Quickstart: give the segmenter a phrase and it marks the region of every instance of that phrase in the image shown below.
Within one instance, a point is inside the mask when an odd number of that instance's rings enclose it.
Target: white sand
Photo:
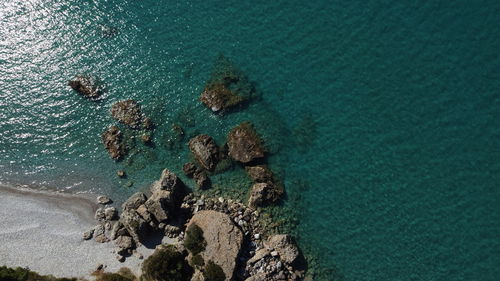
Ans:
[[[105,264],[107,272],[115,272],[122,267],[128,267],[137,275],[140,271],[140,265],[143,261],[134,256],[128,257],[124,263],[118,262],[113,252],[115,247],[113,242],[100,244],[92,240],[86,241],[82,240],[82,233],[92,228],[97,222],[92,218],[97,206],[91,199],[82,196],[45,192],[36,192],[32,190],[5,187],[0,185],[0,265],[5,265],[11,267],[27,267],[41,274],[49,274],[59,277],[89,277],[99,264]],[[151,254],[152,250],[142,246],[137,250],[146,257]]]

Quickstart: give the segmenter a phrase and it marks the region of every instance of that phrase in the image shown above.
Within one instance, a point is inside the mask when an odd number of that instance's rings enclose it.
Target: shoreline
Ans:
[[[0,184],[0,240],[2,244],[0,248],[0,266],[19,267],[27,267],[43,275],[52,275],[56,277],[70,277],[89,278],[99,265],[103,264],[107,271],[115,272],[124,267],[128,267],[135,275],[139,273],[142,260],[134,256],[129,257],[123,264],[116,260],[114,251],[116,247],[111,243],[98,243],[94,241],[83,241],[82,233],[96,224],[94,213],[98,206],[97,202],[91,199],[94,194],[75,194],[60,192],[34,190],[26,187],[18,187]],[[138,249],[144,256],[150,255],[153,250],[142,247]]]

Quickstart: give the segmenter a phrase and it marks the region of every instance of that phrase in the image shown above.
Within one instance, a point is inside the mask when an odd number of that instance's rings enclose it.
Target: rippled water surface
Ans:
[[[221,145],[228,130],[242,121],[250,119],[267,143],[270,165],[285,181],[288,196],[284,206],[299,224],[292,229],[307,255],[316,280],[496,280],[500,274],[500,125],[500,3],[496,1],[184,1],[150,1],[0,0],[0,182],[26,184],[89,192],[106,192],[119,199],[146,187],[167,167],[179,173],[184,162],[190,157],[185,144],[190,136],[200,133],[212,134]],[[135,98],[158,125],[154,133],[154,147],[143,146],[140,141],[124,161],[116,163],[109,158],[101,143],[100,134],[114,122],[109,113],[112,103],[127,98]],[[253,81],[259,97],[241,111],[223,115],[214,115],[200,104],[198,97],[212,70],[214,62],[221,52]],[[98,76],[108,89],[100,101],[89,101],[67,87],[67,80],[80,73]],[[215,188],[245,194],[250,184],[242,178],[242,169],[213,177]],[[171,128],[175,123],[185,130],[185,139],[175,140]],[[127,170],[128,178],[120,181],[116,176],[117,169]]]

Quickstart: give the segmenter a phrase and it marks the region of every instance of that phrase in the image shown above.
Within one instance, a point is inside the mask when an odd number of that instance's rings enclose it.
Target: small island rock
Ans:
[[[111,114],[113,118],[126,125],[130,127],[138,130],[141,126],[142,119],[143,117],[141,112],[140,105],[134,100],[129,99],[129,100],[120,101],[113,104],[111,110]]]
[[[125,152],[125,148],[122,142],[122,134],[120,130],[116,126],[112,126],[102,134],[102,140],[112,159],[118,160],[122,158],[124,156]]]
[[[219,160],[219,149],[215,142],[213,138],[205,134],[201,134],[193,138],[189,142],[189,147],[194,156],[204,169],[209,170],[213,170],[217,164]]]

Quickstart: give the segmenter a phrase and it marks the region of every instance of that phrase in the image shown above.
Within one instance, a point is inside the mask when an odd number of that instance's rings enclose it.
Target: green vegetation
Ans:
[[[186,232],[186,236],[184,240],[184,245],[191,253],[194,256],[198,254],[203,251],[204,251],[206,245],[206,241],[205,241],[203,236],[203,232],[201,228],[195,224],[191,224],[187,229]]]
[[[204,265],[204,261],[203,257],[199,254],[196,255],[191,258],[191,265],[194,266],[202,267]]]
[[[132,281],[135,279],[133,278],[129,278],[121,275],[117,273],[101,273],[103,274],[99,274],[99,275],[96,279],[96,281]]]
[[[146,281],[186,281],[190,280],[193,273],[193,269],[189,265],[185,259],[185,254],[178,252],[174,245],[169,245],[165,247],[158,249],[149,257],[145,260],[142,266],[143,276],[142,274],[142,279]]]
[[[226,278],[225,274],[221,267],[213,262],[214,261],[208,261],[204,271],[203,270],[203,275],[205,279],[205,281],[224,281]]]
[[[0,280],[3,281],[76,281],[76,278],[56,278],[52,276],[43,276],[24,268],[16,267],[18,268],[9,268],[5,266],[0,266]]]

